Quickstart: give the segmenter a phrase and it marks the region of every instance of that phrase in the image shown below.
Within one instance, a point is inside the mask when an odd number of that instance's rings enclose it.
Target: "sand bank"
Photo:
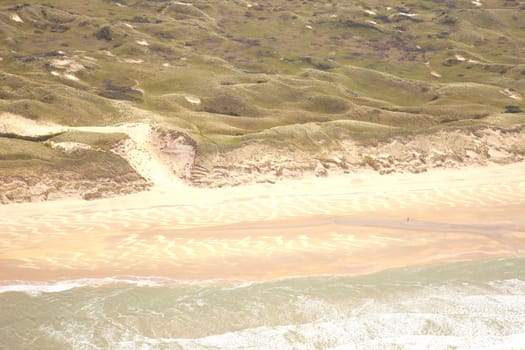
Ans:
[[[50,279],[126,275],[157,275],[185,279],[265,279],[293,276],[366,273],[396,267],[441,261],[459,260],[491,256],[523,256],[525,250],[525,162],[511,165],[437,170],[422,174],[394,174],[383,176],[369,172],[320,179],[314,178],[220,189],[200,189],[183,186],[158,186],[149,192],[89,202],[81,201],[65,201],[19,204],[0,207],[0,280]]]

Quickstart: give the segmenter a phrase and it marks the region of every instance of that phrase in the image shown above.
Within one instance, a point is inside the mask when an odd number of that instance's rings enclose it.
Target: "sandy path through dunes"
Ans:
[[[123,133],[128,135],[129,137],[125,142],[119,155],[128,161],[131,166],[143,177],[149,181],[156,187],[183,188],[184,186],[181,180],[175,176],[173,172],[161,157],[153,139],[152,125],[148,123],[128,123],[119,125],[111,126],[70,127],[44,122],[35,121],[21,116],[9,113],[2,113],[0,116],[0,132],[12,133],[25,136],[38,136],[74,130],[78,131],[98,133]]]
[[[319,180],[314,178],[224,189],[200,189],[184,187],[157,186],[153,191],[115,198],[89,202],[76,201],[18,204],[0,207],[0,279],[39,279],[94,276],[99,277],[126,274],[163,275],[182,279],[227,278],[263,279],[293,275],[341,274],[371,272],[387,268],[437,261],[467,259],[475,257],[521,255],[525,254],[525,162],[510,165],[435,171],[422,174],[395,174],[383,176],[372,173],[362,173]]]
[[[182,189],[184,185],[181,180],[177,178],[164,162],[160,158],[157,149],[153,146],[152,137],[152,128],[150,124],[144,123],[135,123],[133,124],[127,124],[116,126],[94,127],[76,127],[71,129],[82,131],[100,133],[123,133],[128,134],[129,138],[124,146],[126,148],[119,154],[130,163],[130,164],[138,173],[157,187],[167,187],[172,189],[177,188]]]

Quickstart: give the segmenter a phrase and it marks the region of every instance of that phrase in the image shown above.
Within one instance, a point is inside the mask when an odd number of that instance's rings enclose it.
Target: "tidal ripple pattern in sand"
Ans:
[[[173,192],[157,193],[153,192],[93,202],[60,202],[17,205],[1,208],[0,229],[0,259],[4,268],[0,269],[3,280],[17,274],[38,277],[45,272],[51,275],[70,275],[90,273],[94,275],[143,273],[168,275],[183,278],[206,278],[222,274],[226,277],[266,278],[284,276],[292,271],[299,275],[372,271],[384,267],[451,258],[461,259],[477,256],[521,255],[525,250],[525,224],[519,213],[525,206],[525,168],[522,163],[508,166],[417,175],[401,174],[383,177],[374,174],[358,175],[323,181],[301,181],[279,184],[215,190],[188,189],[188,193]],[[451,221],[468,223],[472,225],[442,226]],[[338,217],[367,219],[342,222]],[[490,230],[499,234],[496,238]]]

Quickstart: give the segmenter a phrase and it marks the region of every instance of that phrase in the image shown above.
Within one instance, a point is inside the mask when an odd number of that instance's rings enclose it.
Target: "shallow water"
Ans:
[[[352,277],[325,277],[295,278],[256,283],[225,281],[184,282],[163,278],[122,277],[118,278],[73,280],[50,283],[5,282],[0,287],[0,349],[495,349],[525,349],[525,258],[505,258],[390,270],[371,275]]]

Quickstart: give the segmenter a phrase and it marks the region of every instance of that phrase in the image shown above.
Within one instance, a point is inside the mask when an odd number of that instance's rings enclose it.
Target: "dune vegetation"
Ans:
[[[66,154],[47,140],[14,138],[8,126],[1,124],[6,115],[17,115],[35,122],[71,127],[116,125],[126,123],[149,123],[186,134],[196,142],[195,170],[209,174],[216,160],[237,159],[231,155],[243,148],[254,150],[246,157],[255,159],[259,150],[289,150],[292,158],[307,159],[303,168],[330,167],[325,160],[337,154],[340,164],[350,143],[363,147],[405,139],[414,140],[421,135],[447,135],[458,132],[468,135],[483,129],[512,130],[515,140],[504,150],[518,156],[522,151],[525,102],[525,6],[522,1],[504,0],[428,0],[396,1],[363,0],[357,1],[267,0],[255,2],[240,0],[184,1],[158,0],[26,1],[3,0],[0,7],[0,175],[4,181],[15,173],[25,173],[39,163],[58,170],[68,164],[61,159],[75,157],[81,165],[83,161],[77,153]],[[93,146],[91,161],[108,177],[129,172],[126,165],[105,166],[109,152],[125,135],[97,135],[72,131],[56,136],[60,142],[74,142]],[[361,164],[370,165],[365,155],[361,155]],[[268,166],[279,175],[284,171]]]

